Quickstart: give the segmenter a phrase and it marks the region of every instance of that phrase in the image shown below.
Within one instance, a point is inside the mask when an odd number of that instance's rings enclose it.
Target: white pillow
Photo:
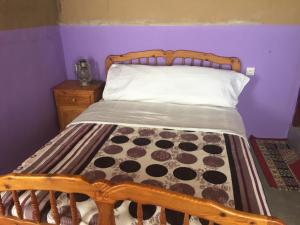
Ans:
[[[170,66],[129,65],[117,64],[113,64],[110,68],[108,72],[106,84],[103,95],[104,100],[114,100],[135,101],[148,102],[167,103],[207,105],[230,107],[235,107],[238,102],[238,97],[245,86],[248,82],[249,78],[242,74],[233,71],[193,66],[183,66],[178,65]]]

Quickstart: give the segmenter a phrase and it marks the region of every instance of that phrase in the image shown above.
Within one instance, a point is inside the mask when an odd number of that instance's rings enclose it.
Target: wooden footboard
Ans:
[[[114,225],[115,221],[113,212],[115,202],[119,200],[130,200],[137,203],[137,211],[138,225],[142,225],[143,212],[142,207],[143,204],[151,204],[161,207],[160,221],[160,225],[166,225],[165,209],[169,209],[184,213],[184,225],[188,225],[190,215],[205,219],[209,221],[209,225],[218,224],[242,224],[261,225],[265,224],[272,225],[279,225],[284,223],[278,219],[270,217],[252,214],[234,210],[211,201],[192,197],[172,191],[133,183],[123,183],[115,185],[102,180],[94,183],[90,183],[86,180],[79,176],[69,176],[57,175],[53,176],[45,175],[28,175],[11,174],[0,177],[0,192],[7,191],[12,192],[13,201],[17,212],[18,218],[5,216],[5,207],[0,198],[0,224],[17,225],[15,224],[26,225],[40,224],[41,217],[35,192],[39,190],[49,191],[50,195],[51,211],[56,224],[60,224],[60,216],[57,209],[55,196],[55,192],[61,192],[69,194],[71,212],[73,224],[78,224],[76,204],[75,200],[74,193],[79,193],[87,195],[95,201],[99,211],[98,224],[103,225]],[[18,197],[18,192],[30,189],[31,206],[33,210],[33,221],[23,220],[23,212]]]

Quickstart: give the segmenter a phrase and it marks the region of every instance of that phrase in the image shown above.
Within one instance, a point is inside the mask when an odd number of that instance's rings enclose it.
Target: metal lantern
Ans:
[[[88,86],[89,84],[92,80],[90,65],[86,59],[80,59],[75,65],[75,71],[77,78],[80,82],[81,86]]]

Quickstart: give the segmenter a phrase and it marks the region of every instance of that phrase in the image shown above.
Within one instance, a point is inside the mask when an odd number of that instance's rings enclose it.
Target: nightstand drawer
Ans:
[[[66,92],[62,94],[60,93],[56,95],[56,102],[60,105],[88,105],[92,104],[92,102],[91,95],[80,95]]]

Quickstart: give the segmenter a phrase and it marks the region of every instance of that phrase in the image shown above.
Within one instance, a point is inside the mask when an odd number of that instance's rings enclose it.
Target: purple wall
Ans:
[[[118,54],[127,52],[150,49],[162,49],[166,50],[187,49],[214,53],[227,56],[237,56],[242,60],[243,70],[247,66],[255,66],[257,72],[245,90],[240,99],[239,110],[243,116],[248,134],[252,134],[264,137],[285,137],[292,117],[300,81],[300,26],[252,25],[233,25],[173,26],[69,26],[65,25],[60,27],[65,58],[66,69],[68,78],[74,79],[73,64],[80,57],[86,57],[93,61],[96,78],[100,78],[99,71],[101,71],[101,78],[104,79],[104,61],[106,56],[110,54]]]
[[[1,79],[0,84],[0,139],[0,173],[4,173],[8,172],[44,144],[57,133],[58,129],[56,119],[55,108],[52,94],[51,87],[65,79],[65,69],[59,29],[56,25],[52,27],[38,28],[14,30],[10,31],[0,31],[0,75]]]

